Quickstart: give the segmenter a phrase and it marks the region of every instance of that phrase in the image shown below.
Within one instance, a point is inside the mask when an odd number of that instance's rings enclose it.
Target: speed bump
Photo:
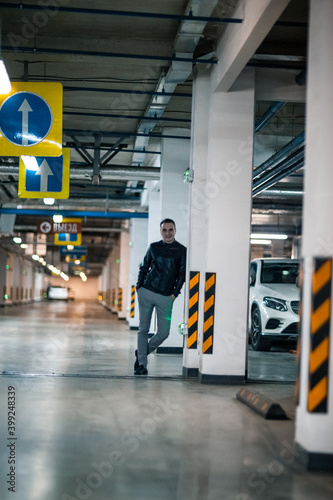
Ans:
[[[275,402],[263,395],[258,392],[253,391],[249,389],[243,388],[237,393],[237,399],[242,402],[248,406],[253,410],[264,418],[267,419],[285,420],[288,418],[285,412],[279,403]]]

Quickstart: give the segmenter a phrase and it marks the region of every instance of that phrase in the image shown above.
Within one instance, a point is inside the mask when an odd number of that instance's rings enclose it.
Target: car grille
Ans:
[[[299,314],[299,309],[300,301],[291,301],[291,303],[290,303],[292,311],[296,314]]]

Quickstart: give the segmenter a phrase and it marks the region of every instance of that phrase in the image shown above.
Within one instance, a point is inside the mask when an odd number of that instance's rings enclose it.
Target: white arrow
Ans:
[[[52,175],[53,176],[54,175],[47,161],[46,162],[45,158],[37,170],[35,175],[39,175],[40,177],[40,191],[43,192],[47,192],[48,178],[48,176]]]
[[[19,109],[17,110],[22,112],[22,146],[28,146],[28,116],[29,112],[32,112],[32,109],[26,99],[25,98]]]

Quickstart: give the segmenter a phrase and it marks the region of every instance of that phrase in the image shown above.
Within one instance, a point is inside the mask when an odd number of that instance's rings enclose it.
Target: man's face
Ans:
[[[171,243],[174,241],[175,237],[176,230],[173,224],[171,223],[163,223],[160,228],[160,232],[162,237],[165,242],[170,244]]]

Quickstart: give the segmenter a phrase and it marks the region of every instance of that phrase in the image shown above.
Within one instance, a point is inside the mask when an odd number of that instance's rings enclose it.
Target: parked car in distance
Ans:
[[[251,261],[250,266],[249,314],[249,332],[251,344],[254,350],[259,351],[269,351],[273,343],[291,341],[296,341],[298,336],[300,295],[300,291],[296,285],[296,279],[299,271],[300,261],[295,259],[278,258],[264,258]]]
[[[48,287],[47,298],[50,300],[68,300],[68,289],[67,287],[59,286],[53,286],[53,285]]]

